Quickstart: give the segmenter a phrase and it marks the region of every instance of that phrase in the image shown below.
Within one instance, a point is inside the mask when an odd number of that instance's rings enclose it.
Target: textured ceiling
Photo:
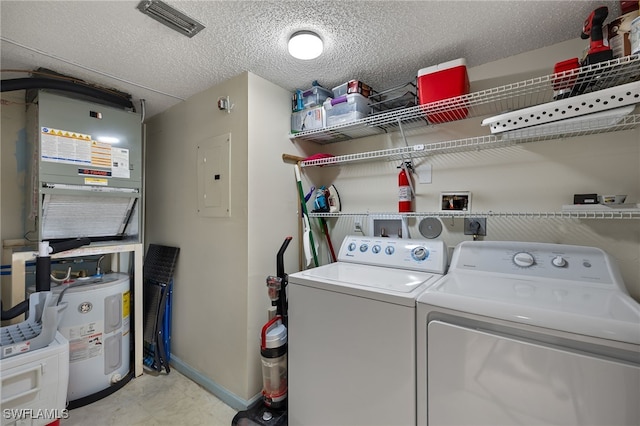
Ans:
[[[257,1],[166,1],[171,5],[203,23],[207,28],[192,38],[188,38],[145,16],[136,9],[138,1],[10,1],[0,0],[2,79],[28,76],[5,70],[46,68],[129,93],[135,102],[145,98],[147,117],[152,116],[197,93],[245,71],[250,71],[288,90],[309,88],[313,79],[329,89],[355,77],[380,90],[413,81],[419,69],[463,56],[470,67],[579,37],[584,20],[593,9],[602,5],[609,6],[609,20],[620,14],[618,1]],[[325,51],[318,59],[307,61],[292,59],[287,52],[287,40],[292,33],[302,29],[316,31],[324,39]],[[568,52],[567,58],[578,56],[578,52]],[[551,74],[554,64],[546,64]]]

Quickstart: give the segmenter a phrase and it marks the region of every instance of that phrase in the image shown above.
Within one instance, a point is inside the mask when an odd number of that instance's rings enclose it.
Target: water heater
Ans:
[[[133,243],[141,243],[142,155],[142,127],[140,114],[95,102],[74,98],[45,90],[38,90],[30,104],[27,116],[27,130],[29,143],[27,197],[25,233],[33,239],[52,241],[88,236],[93,241],[122,240]]]
[[[58,331],[69,341],[69,379],[67,393],[70,408],[75,408],[95,401],[117,390],[128,381],[130,372],[131,328],[131,289],[129,275],[122,273],[109,273],[99,277],[79,278],[69,283],[52,285],[51,290],[56,301],[65,301],[68,305],[58,327]],[[29,287],[28,292],[34,292],[36,287]]]

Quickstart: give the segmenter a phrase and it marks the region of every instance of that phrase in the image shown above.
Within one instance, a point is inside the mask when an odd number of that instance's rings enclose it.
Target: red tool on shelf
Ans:
[[[603,28],[603,24],[608,15],[608,7],[603,6],[592,11],[585,21],[583,27],[581,35],[581,39],[590,39],[590,43],[588,53],[582,61],[580,65],[585,66],[613,59],[613,53],[610,47],[604,43]]]
[[[605,44],[603,29],[603,24],[608,15],[608,7],[602,6],[592,11],[583,24],[581,35],[581,39],[590,39],[589,48],[583,59],[574,58],[556,63],[554,69],[555,76],[553,81],[554,99],[557,100],[572,96],[580,95],[586,91],[590,84],[585,82],[593,72],[573,72],[572,70],[588,66],[597,63],[613,59],[613,52],[611,48]]]

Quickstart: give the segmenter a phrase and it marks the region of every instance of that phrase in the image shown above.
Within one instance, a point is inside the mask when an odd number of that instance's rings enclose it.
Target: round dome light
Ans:
[[[308,60],[316,58],[322,54],[323,50],[323,43],[320,37],[315,33],[308,31],[301,31],[293,34],[290,39],[288,45],[289,53],[295,58],[304,60]]]

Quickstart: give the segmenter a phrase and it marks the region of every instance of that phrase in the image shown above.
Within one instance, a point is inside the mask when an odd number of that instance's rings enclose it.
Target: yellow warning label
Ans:
[[[45,127],[42,127],[41,130],[43,134],[47,134],[51,135],[71,138],[89,141],[93,138],[89,135],[76,132],[62,130]]]
[[[85,178],[84,181],[85,185],[97,185],[106,186],[108,185],[108,181],[107,179],[97,178]]]
[[[130,315],[130,291],[128,291],[124,293],[122,298],[123,302],[123,308],[122,310],[124,319]]]

